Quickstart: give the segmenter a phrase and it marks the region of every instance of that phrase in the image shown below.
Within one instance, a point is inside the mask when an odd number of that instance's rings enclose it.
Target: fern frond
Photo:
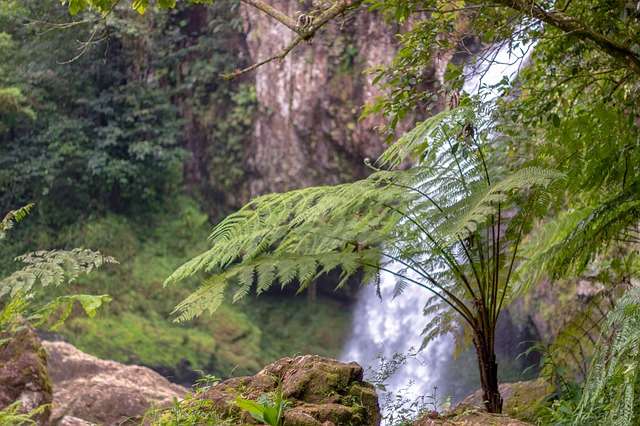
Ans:
[[[506,201],[510,195],[527,190],[534,187],[545,189],[553,182],[563,177],[562,173],[542,168],[530,167],[516,171],[499,181],[480,190],[475,191],[474,195],[465,199],[460,203],[456,203],[455,208],[459,213],[452,213],[453,219],[447,222],[446,227],[441,231],[442,235],[453,240],[466,238],[484,224],[489,217],[498,213],[498,206]]]
[[[19,293],[29,294],[35,285],[43,287],[60,285],[64,282],[71,282],[81,275],[88,273],[105,264],[118,263],[115,259],[91,250],[78,248],[71,250],[36,251],[18,257],[15,259],[27,265],[0,281],[0,298],[6,295],[14,296]]]
[[[107,295],[97,295],[76,294],[72,295],[58,297],[47,303],[41,307],[33,314],[27,318],[31,324],[37,327],[47,325],[50,330],[58,330],[70,316],[72,314],[74,306],[78,305],[89,318],[93,318],[101,307],[105,304],[111,301],[111,297]]]
[[[640,185],[631,185],[630,187],[602,202],[559,214],[557,218],[545,224],[523,248],[526,258],[519,269],[518,280],[523,289],[539,281],[544,273],[556,279],[580,273],[596,255],[605,252],[611,243],[630,227],[637,225],[640,220]]]
[[[444,110],[415,125],[413,129],[404,134],[381,155],[377,162],[381,167],[390,168],[396,168],[406,161],[411,160],[415,161],[422,159],[429,153],[433,156],[441,146],[442,138],[437,134],[442,132],[442,127],[444,123],[450,123],[450,125],[460,127],[465,122],[464,117],[471,112],[468,108],[460,107],[454,109]]]
[[[595,354],[574,421],[574,425],[593,424],[637,425],[640,420],[637,403],[640,393],[640,288],[632,287],[620,298],[615,308],[607,317],[606,330]]]
[[[200,315],[206,311],[213,313],[224,300],[225,290],[233,286],[238,287],[233,296],[233,302],[237,302],[249,293],[255,283],[256,293],[259,294],[269,289],[273,284],[278,283],[285,285],[295,280],[299,283],[299,288],[305,288],[320,274],[332,270],[340,257],[340,265],[348,265],[342,272],[347,276],[351,276],[372,262],[378,262],[380,255],[379,251],[373,249],[368,251],[302,255],[283,255],[278,257],[263,255],[246,262],[236,264],[218,274],[211,276],[203,283],[201,287],[176,306],[172,313],[177,323],[189,320]]]
[[[175,322],[181,322],[193,319],[195,317],[200,315],[206,311],[211,313],[215,312],[222,303],[224,299],[224,293],[227,285],[227,281],[224,276],[215,275],[207,280],[203,285],[176,306],[172,313],[175,317]]]
[[[8,231],[13,228],[14,224],[18,223],[21,221],[30,213],[35,204],[31,203],[15,210],[9,211],[4,217],[0,223],[0,240],[4,239]]]

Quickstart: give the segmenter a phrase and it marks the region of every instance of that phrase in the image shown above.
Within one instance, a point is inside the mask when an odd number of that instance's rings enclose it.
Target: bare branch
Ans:
[[[350,9],[358,7],[364,0],[338,0],[331,6],[314,19],[306,26],[300,26],[293,19],[260,0],[241,0],[244,2],[251,5],[268,14],[294,31],[298,36],[278,54],[258,62],[246,68],[222,75],[224,79],[233,79],[252,71],[268,63],[278,60],[282,60],[296,47],[303,41],[307,41],[313,38],[317,32],[329,22]]]
[[[267,3],[261,0],[240,0],[243,2],[261,11],[275,19],[287,27],[294,32],[298,33],[297,25],[295,20]]]
[[[278,54],[256,63],[248,67],[229,73],[222,74],[222,78],[229,80],[233,79],[250,72],[268,63],[278,60],[280,61],[284,59],[297,45],[303,41],[303,40],[299,35],[281,52]]]

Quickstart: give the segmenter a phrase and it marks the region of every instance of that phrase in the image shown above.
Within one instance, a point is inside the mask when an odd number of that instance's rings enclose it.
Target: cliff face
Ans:
[[[362,105],[380,94],[364,71],[370,67],[388,62],[395,52],[394,29],[384,24],[380,18],[370,13],[358,13],[330,25],[310,42],[298,47],[281,62],[272,62],[255,71],[255,83],[258,108],[252,137],[247,150],[250,195],[254,195],[325,183],[332,184],[363,176],[366,172],[362,160],[367,157],[375,157],[383,150],[383,142],[374,129],[381,123],[375,118],[358,121]],[[279,53],[292,39],[294,34],[278,22],[251,7],[243,6],[241,10],[247,35],[247,43],[250,55],[254,62]],[[300,12],[301,2],[294,0],[278,0],[271,3],[290,16],[296,16]]]
[[[179,89],[174,99],[184,123],[182,143],[191,156],[185,161],[184,174],[187,185],[202,195],[211,214],[234,210],[257,195],[322,184],[335,184],[367,176],[364,158],[376,158],[386,147],[377,128],[383,124],[383,118],[377,115],[360,120],[363,106],[383,94],[367,70],[390,63],[398,47],[396,34],[403,30],[386,22],[378,14],[364,10],[351,12],[324,27],[313,39],[298,46],[284,60],[271,62],[236,80],[223,82],[219,73],[243,67],[280,53],[294,37],[294,33],[282,24],[253,7],[242,4],[238,7],[216,6],[208,7],[192,6],[177,12],[170,22],[185,22],[176,32],[182,35],[172,45],[179,62],[175,85]],[[433,67],[424,71],[429,82],[421,88],[434,94],[449,62],[463,60],[448,51],[435,56]],[[270,4],[293,18],[315,6],[315,2],[294,0],[270,0]],[[422,106],[415,118],[420,119],[443,108],[445,97],[438,95],[434,104]]]

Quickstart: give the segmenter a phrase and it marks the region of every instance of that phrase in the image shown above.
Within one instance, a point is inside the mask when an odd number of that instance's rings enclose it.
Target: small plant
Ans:
[[[19,400],[0,410],[0,425],[36,425],[37,423],[34,418],[49,408],[49,404],[45,404],[38,407],[27,413],[22,413],[22,404]]]
[[[214,375],[210,374],[204,374],[195,381],[194,385],[198,392],[202,392],[207,390],[213,386],[217,385],[220,381],[220,378]]]
[[[369,366],[367,380],[375,386],[380,392],[380,403],[385,424],[392,426],[403,426],[412,425],[416,419],[426,415],[437,416],[439,409],[448,409],[451,403],[449,399],[440,400],[437,393],[438,388],[434,385],[432,394],[418,396],[414,398],[407,397],[411,392],[415,383],[411,381],[401,388],[394,391],[388,390],[387,383],[390,378],[412,358],[417,356],[419,352],[414,352],[414,348],[410,348],[409,353],[394,353],[389,359],[380,354],[377,358],[378,366]]]
[[[197,394],[189,394],[182,400],[174,399],[173,404],[167,408],[153,408],[146,413],[141,424],[145,425],[162,426],[230,426],[239,424],[235,418],[228,418],[218,412],[212,401],[198,398]]]
[[[247,412],[256,420],[271,426],[283,426],[284,413],[289,403],[283,396],[281,387],[279,387],[271,396],[267,394],[262,395],[257,401],[237,397],[235,403],[241,409]]]

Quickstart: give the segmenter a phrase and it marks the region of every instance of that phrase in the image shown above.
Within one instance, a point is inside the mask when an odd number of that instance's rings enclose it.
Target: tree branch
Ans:
[[[261,0],[240,0],[243,2],[261,11],[275,19],[287,27],[294,32],[298,33],[298,29],[296,21],[284,13],[275,8],[267,3]]]
[[[266,64],[276,60],[282,60],[296,47],[303,41],[307,41],[313,38],[319,29],[348,10],[359,6],[364,0],[336,0],[334,4],[315,18],[307,25],[300,25],[291,18],[261,0],[240,0],[262,11],[280,22],[289,28],[297,34],[296,38],[279,53],[250,66],[221,76],[226,79],[232,79],[252,71]]]
[[[530,0],[495,0],[495,2],[540,20],[575,37],[593,42],[611,57],[622,63],[636,74],[640,74],[640,58],[629,47],[619,43],[602,34],[592,30],[576,19],[559,10],[546,10],[541,6],[535,2]]]

